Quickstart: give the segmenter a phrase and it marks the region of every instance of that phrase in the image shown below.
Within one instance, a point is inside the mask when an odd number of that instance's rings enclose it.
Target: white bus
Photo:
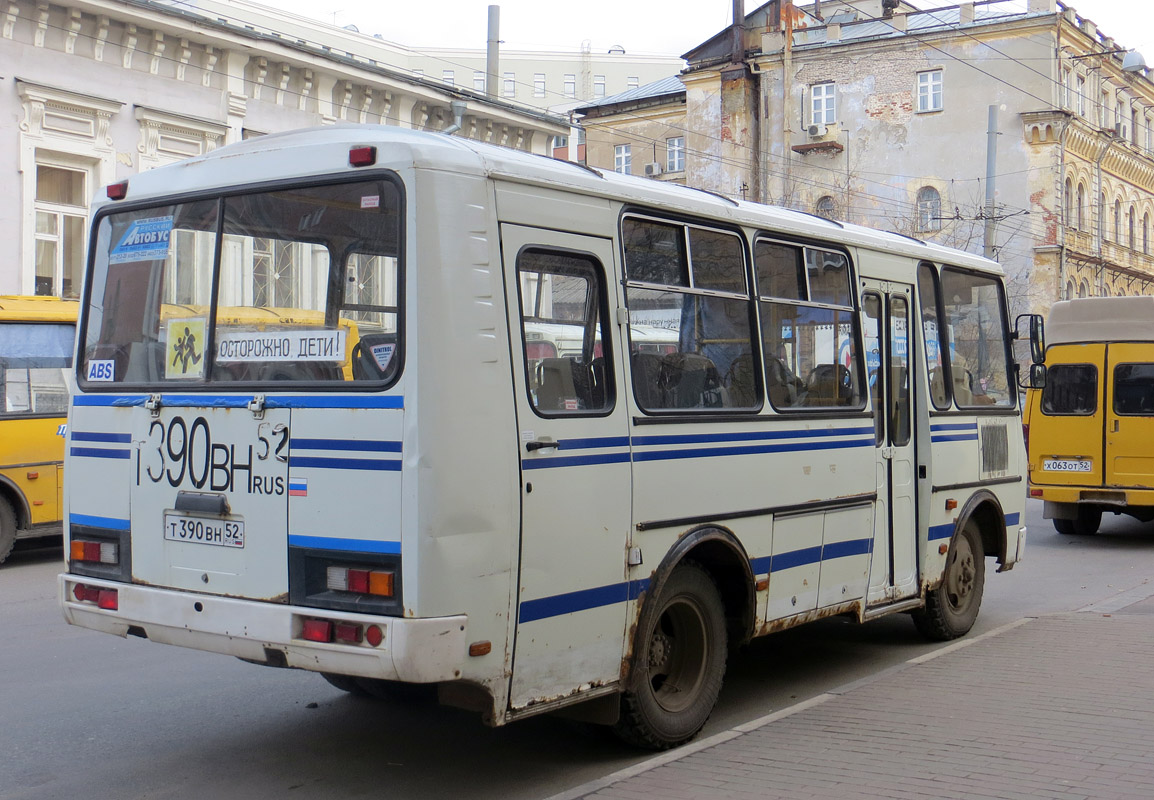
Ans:
[[[923,634],[945,640],[968,632],[980,607],[987,557],[1009,570],[1024,550],[1024,457],[1001,271],[996,263],[912,239],[441,135],[385,127],[335,126],[250,140],[116,184],[94,211],[66,462],[70,560],[58,583],[64,614],[71,624],[321,673],[341,690],[376,693],[400,683],[436,684],[440,702],[479,711],[492,726],[551,710],[613,725],[627,741],[657,749],[685,742],[703,726],[721,689],[728,646],[811,620],[841,614],[859,621],[909,611]]]

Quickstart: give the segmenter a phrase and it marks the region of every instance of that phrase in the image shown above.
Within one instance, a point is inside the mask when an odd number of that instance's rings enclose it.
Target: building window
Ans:
[[[1132,249],[1136,249],[1137,242],[1136,235],[1136,209],[1132,206],[1129,211],[1128,218],[1128,246]]]
[[[1082,279],[1079,283],[1078,292],[1078,298],[1085,298],[1089,296],[1089,286],[1086,280]]]
[[[1074,201],[1073,190],[1073,184],[1071,179],[1067,178],[1065,182],[1064,210],[1065,212],[1065,225],[1072,226],[1074,222],[1074,212],[1073,205]]]
[[[1071,69],[1067,68],[1062,71],[1062,82],[1061,86],[1062,92],[1062,104],[1064,108],[1073,109],[1073,74]]]
[[[1139,147],[1139,113],[1137,109],[1132,109],[1131,120],[1131,142],[1135,147]]]
[[[536,73],[534,76],[534,89],[533,96],[536,97],[542,98],[546,96],[546,76],[542,73]]]
[[[1150,254],[1149,243],[1150,218],[1149,213],[1143,215],[1141,235],[1142,239],[1142,252],[1147,255]]]
[[[626,80],[627,88],[630,90],[639,88],[639,76],[628,76]]]
[[[593,82],[593,93],[595,99],[600,99],[606,97],[606,90],[605,75],[594,75]]]
[[[454,86],[455,84],[454,70],[448,69],[443,69],[442,72],[442,81],[450,86]]]
[[[666,139],[667,149],[667,163],[666,167],[668,172],[677,172],[684,171],[685,167],[685,141],[684,137],[674,137]]]
[[[832,125],[836,120],[835,84],[830,82],[811,85],[811,124],[822,125]]]
[[[1077,111],[1078,115],[1085,118],[1087,114],[1086,109],[1086,82],[1084,77],[1080,75],[1076,78],[1077,97],[1076,95]]]
[[[614,171],[619,173],[628,174],[631,172],[631,147],[628,143],[621,145],[616,145],[614,149]]]
[[[473,76],[473,88],[475,91],[482,92],[486,91],[486,74],[481,71],[474,71]]]
[[[564,95],[568,98],[576,98],[576,81],[575,74],[564,74]]]
[[[556,135],[551,138],[551,149],[555,150],[561,148],[566,148],[568,145],[568,137],[563,135]]]
[[[919,231],[936,231],[941,229],[941,200],[939,192],[933,187],[926,186],[918,190],[917,197],[917,227]]]
[[[1077,227],[1080,231],[1085,229],[1085,186],[1080,182],[1077,189],[1077,208],[1076,212],[1077,222]]]
[[[942,69],[918,73],[918,112],[929,112],[943,110],[943,82]]]
[[[35,294],[73,298],[79,295],[84,264],[84,257],[89,173],[85,170],[74,169],[38,163],[36,167],[35,224]]]
[[[1101,99],[1099,105],[1099,126],[1103,129],[1110,129],[1113,127],[1110,120],[1110,89],[1104,89],[1101,95]]]
[[[1114,240],[1120,244],[1122,243],[1122,213],[1121,209],[1122,205],[1120,199],[1116,199],[1114,206],[1113,221]]]
[[[503,96],[511,98],[515,97],[516,93],[516,87],[515,72],[503,72]]]
[[[836,218],[837,214],[836,202],[833,197],[827,195],[820,198],[817,202],[815,208],[815,213],[824,218],[832,220]]]
[[[1120,99],[1116,104],[1115,109],[1116,132],[1119,137],[1124,140],[1130,138],[1128,127],[1128,122],[1124,104]]]

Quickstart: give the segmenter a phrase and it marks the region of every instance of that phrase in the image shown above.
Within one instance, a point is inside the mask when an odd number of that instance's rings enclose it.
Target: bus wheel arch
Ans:
[[[0,479],[0,563],[4,563],[14,546],[18,530],[28,528],[30,517],[22,493],[5,479]]]
[[[732,629],[746,637],[752,621],[752,575],[743,551],[730,532],[702,527],[684,536],[656,569],[642,600],[638,619],[631,633],[620,702],[620,715],[613,729],[621,738],[637,746],[659,750],[677,746],[697,734],[710,716],[722,686]]]

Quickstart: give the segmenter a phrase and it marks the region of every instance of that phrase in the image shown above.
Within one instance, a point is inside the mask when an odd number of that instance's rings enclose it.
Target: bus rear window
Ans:
[[[396,378],[400,363],[400,191],[391,180],[376,180],[316,186],[294,187],[121,212],[100,217],[96,232],[81,381],[89,389],[105,384],[217,384],[280,381],[303,383],[383,382]]]
[[[1098,383],[1098,373],[1096,365],[1086,364],[1059,364],[1050,366],[1046,375],[1046,387],[1042,390],[1041,407],[1043,413],[1050,415],[1093,415],[1097,409]]]
[[[1114,412],[1120,415],[1154,415],[1154,364],[1131,364],[1118,364],[1114,371]]]

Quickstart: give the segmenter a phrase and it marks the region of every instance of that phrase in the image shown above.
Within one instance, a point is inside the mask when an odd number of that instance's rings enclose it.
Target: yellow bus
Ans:
[[[17,538],[61,533],[62,471],[69,390],[65,379],[71,365],[78,303],[57,298],[0,296],[0,499],[0,563],[9,555]]]
[[[1028,438],[1030,496],[1044,501],[1044,518],[1051,519],[1058,533],[1088,535],[1097,532],[1103,512],[1124,513],[1146,522],[1154,518],[1154,360],[1154,297],[1081,298],[1055,303],[1046,324],[1046,388],[1030,391],[1025,419]]]

